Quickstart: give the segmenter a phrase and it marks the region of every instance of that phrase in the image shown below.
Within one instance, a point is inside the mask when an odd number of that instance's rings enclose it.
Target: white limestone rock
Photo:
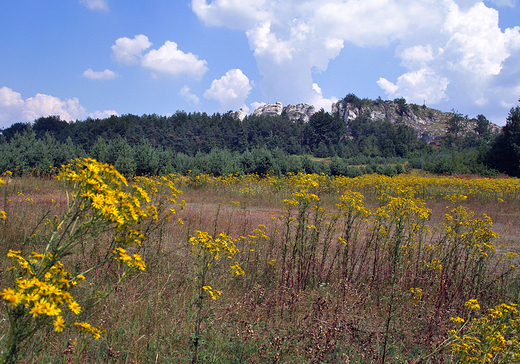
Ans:
[[[247,115],[247,113],[241,109],[240,109],[234,113],[233,116],[236,119],[234,120],[238,120],[243,121]]]
[[[283,105],[281,102],[277,102],[274,104],[268,104],[258,108],[253,112],[253,115],[257,116],[262,115],[270,116],[274,115],[278,115],[279,116],[282,114],[283,110]]]
[[[315,112],[315,108],[313,105],[305,104],[298,104],[296,105],[289,105],[283,109],[290,120],[294,121],[301,120],[304,122],[309,122],[310,119]]]
[[[267,116],[275,116],[273,115],[281,116],[284,112],[290,120],[294,121],[301,120],[304,122],[308,122],[312,116],[316,111],[313,105],[306,104],[288,105],[285,108],[281,102],[278,102],[274,104],[268,104],[258,108],[252,114],[256,116],[262,115]]]

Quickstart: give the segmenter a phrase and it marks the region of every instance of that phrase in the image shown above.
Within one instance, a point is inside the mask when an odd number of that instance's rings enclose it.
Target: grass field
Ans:
[[[515,305],[520,301],[519,261],[520,245],[520,181],[513,179],[486,179],[401,175],[394,178],[372,175],[352,179],[320,175],[268,176],[178,176],[142,178],[125,184],[109,184],[103,205],[90,190],[96,176],[115,180],[115,174],[104,175],[87,162],[62,174],[62,180],[3,176],[5,183],[0,189],[0,208],[6,215],[0,222],[0,289],[3,297],[0,333],[1,358],[15,363],[379,363],[520,362],[520,318]],[[124,191],[112,201],[120,216],[108,209],[108,196],[116,190]],[[56,311],[36,311],[43,296]],[[37,277],[41,283],[38,291],[26,282]],[[55,293],[40,288],[44,285],[58,287]],[[81,307],[81,312],[73,312],[71,301]],[[29,294],[41,294],[31,301]],[[88,169],[92,175],[79,173]]]

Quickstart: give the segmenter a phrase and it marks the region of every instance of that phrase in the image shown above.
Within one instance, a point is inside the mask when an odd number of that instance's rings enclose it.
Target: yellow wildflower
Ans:
[[[54,322],[55,331],[58,332],[62,332],[63,330],[65,321],[64,320],[62,317],[63,316],[57,316],[55,321]]]

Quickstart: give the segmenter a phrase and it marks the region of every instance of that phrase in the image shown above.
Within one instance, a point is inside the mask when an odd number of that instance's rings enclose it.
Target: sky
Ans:
[[[267,103],[281,102],[285,105],[305,103],[330,111],[332,103],[352,92],[361,98],[384,99],[406,98],[407,102],[475,117],[481,113],[497,125],[504,125],[510,109],[520,103],[520,0],[155,0],[140,1],[116,0],[25,0],[0,2],[0,129],[17,122],[31,122],[41,116],[56,115],[68,121],[128,114],[141,115],[146,114],[171,115],[177,111],[214,113],[242,109],[249,113]]]

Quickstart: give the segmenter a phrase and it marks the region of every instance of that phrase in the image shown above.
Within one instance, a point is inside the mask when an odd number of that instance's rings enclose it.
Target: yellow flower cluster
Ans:
[[[421,220],[427,220],[431,212],[431,209],[425,207],[425,203],[420,199],[415,197],[414,191],[410,188],[404,187],[397,185],[390,186],[393,190],[388,193],[383,192],[379,199],[386,204],[377,209],[376,215],[381,218],[389,218],[401,220],[405,217],[414,216]]]
[[[410,293],[411,291],[412,295],[413,304],[416,306],[420,300],[421,300],[423,295],[423,290],[420,288],[416,287],[414,288],[410,288]]]
[[[488,309],[488,313],[472,320],[467,323],[469,327],[462,336],[458,333],[462,330],[451,330],[452,339],[451,350],[459,355],[459,363],[520,363],[520,335],[518,334],[520,329],[520,316],[516,304],[511,304],[502,303],[493,308]],[[472,299],[466,303],[466,307],[473,311],[478,311],[480,307],[476,299]],[[466,321],[459,317],[450,319],[457,325],[462,325]]]
[[[215,300],[221,295],[221,292],[215,289],[214,289],[210,286],[203,286],[204,291],[208,293],[214,301]]]
[[[80,314],[81,308],[68,291],[71,287],[76,285],[81,281],[86,279],[82,276],[73,277],[63,266],[60,261],[55,261],[51,254],[44,255],[33,252],[27,260],[20,255],[20,251],[14,251],[10,250],[8,255],[16,265],[10,270],[18,270],[18,277],[15,282],[16,288],[6,288],[0,294],[5,301],[13,308],[22,305],[33,318],[37,318],[41,316],[55,316],[54,327],[55,325],[55,331],[60,332],[63,330],[65,321],[61,315],[61,306],[66,304],[70,310],[75,314]]]
[[[115,225],[118,231],[126,233],[127,243],[132,241],[140,243],[144,237],[140,230],[133,228],[142,221],[150,217],[157,219],[156,208],[151,202],[149,195],[140,185],[134,183],[129,189],[127,180],[112,166],[100,163],[93,159],[78,159],[72,164],[63,167],[57,176],[57,180],[71,181],[75,183],[75,187],[79,194],[80,208],[91,208],[94,219],[101,218]]]
[[[74,323],[74,326],[79,327],[83,332],[91,334],[96,340],[99,339],[104,331],[102,328],[98,327],[94,327],[91,325],[85,322],[78,322]]]
[[[204,255],[209,257],[213,260],[219,260],[221,252],[227,255],[229,259],[235,254],[239,252],[232,237],[231,237],[224,233],[219,234],[215,239],[206,232],[199,231],[195,231],[196,236],[190,237],[189,242],[193,247],[192,254]],[[211,264],[210,260],[207,264]]]
[[[164,217],[167,220],[176,213],[174,206],[177,196],[182,192],[175,188],[173,180],[175,176],[165,176],[155,179],[144,177],[136,177],[135,182],[129,185],[127,180],[112,166],[101,163],[93,159],[76,159],[72,164],[63,167],[57,176],[58,180],[70,181],[75,183],[75,189],[78,193],[79,208],[88,211],[87,215],[91,215],[93,221],[104,221],[115,228],[118,233],[119,245],[125,245],[140,244],[144,238],[143,229],[139,227],[145,221],[152,221],[157,222]],[[186,205],[184,201],[179,205],[183,209]]]
[[[475,299],[470,299],[465,303],[465,307],[466,307],[471,311],[479,311],[480,309],[480,305],[479,305],[477,300]]]
[[[4,220],[6,219],[6,215],[5,211],[0,209],[0,219]],[[5,182],[1,177],[0,180],[0,186],[3,186],[1,185],[5,184]]]
[[[352,216],[353,217],[357,216],[368,217],[371,215],[371,211],[365,207],[364,202],[364,197],[361,193],[353,191],[348,190],[339,198],[340,202],[335,206],[347,216]]]
[[[300,174],[289,174],[283,177],[271,175],[261,178],[257,175],[251,175],[241,176],[233,175],[214,177],[207,175],[200,175],[196,177],[190,177],[191,184],[199,188],[211,188],[232,190],[247,187],[247,192],[258,191],[258,194],[266,195],[271,191],[278,191],[285,189],[292,191],[297,191],[301,189],[306,189],[312,193],[319,195],[318,191],[322,193],[336,193],[348,190],[360,191],[366,196],[376,196],[382,191],[387,191],[394,186],[399,186],[403,188],[410,188],[415,191],[417,195],[423,199],[442,199],[447,196],[454,201],[464,198],[488,202],[518,201],[520,197],[520,180],[509,178],[498,179],[494,178],[478,178],[468,179],[452,177],[426,177],[407,175],[400,175],[391,177],[374,174],[350,178],[342,176],[329,177],[323,174]]]
[[[450,214],[445,214],[444,221],[442,225],[445,230],[446,236],[449,243],[445,246],[454,249],[463,248],[468,252],[471,259],[482,259],[488,257],[489,253],[495,252],[493,240],[499,238],[499,235],[491,229],[493,225],[491,218],[484,213],[482,219],[474,218],[474,213],[463,206],[459,206],[450,210]]]
[[[200,276],[203,290],[209,294],[214,301],[222,293],[205,284],[206,276],[207,273],[214,262],[219,260],[222,254],[228,257],[226,259],[232,259],[233,255],[239,253],[239,249],[235,245],[236,240],[224,233],[219,234],[218,236],[214,238],[206,232],[200,231],[195,231],[196,236],[190,237],[189,242],[193,247],[192,254],[196,254],[201,264],[201,269]],[[237,261],[234,265],[230,266],[231,274],[240,276],[245,274]]]
[[[141,255],[136,253],[131,256],[127,254],[125,249],[118,247],[113,252],[113,253],[115,257],[114,259],[125,263],[130,267],[136,268],[143,271],[145,270],[146,266],[145,262],[142,259]]]

